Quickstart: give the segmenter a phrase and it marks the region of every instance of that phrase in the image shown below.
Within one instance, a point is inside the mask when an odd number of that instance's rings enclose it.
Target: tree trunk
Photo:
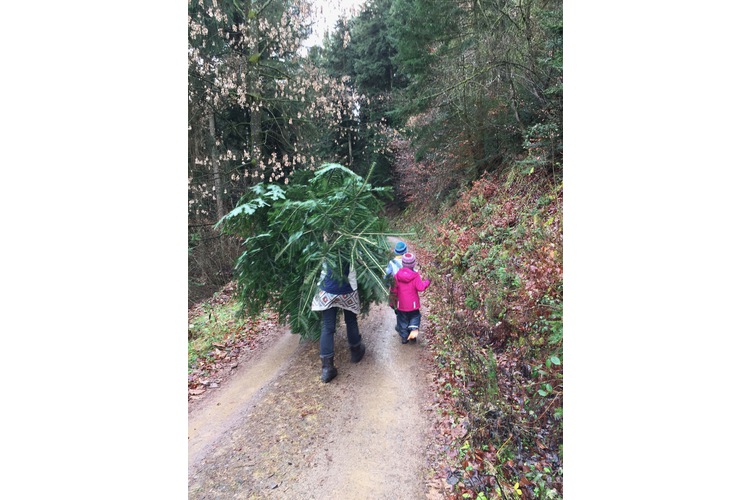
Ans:
[[[348,135],[348,141],[349,161],[349,165],[347,165],[351,168],[353,167],[353,163],[352,142],[352,134],[351,130],[349,130]]]
[[[214,185],[217,205],[217,220],[221,218],[225,213],[223,202],[223,187],[220,169],[216,147],[216,142],[215,119],[213,111],[209,111],[208,117],[209,121],[209,129],[211,144],[210,143],[211,159],[211,163],[214,181]]]
[[[250,112],[251,116],[250,124],[251,128],[251,139],[254,164],[254,169],[258,172],[259,176],[262,172],[259,167],[262,156],[262,149],[261,116],[260,105],[258,101],[254,102]],[[257,88],[252,91],[255,92],[259,92],[261,91]]]
[[[523,122],[520,117],[518,110],[518,105],[517,101],[518,99],[514,83],[514,75],[511,69],[509,77],[509,85],[511,92],[510,104],[514,114],[516,120],[522,133],[525,133],[526,128]]]
[[[260,176],[263,171],[259,169],[262,156],[261,103],[261,99],[260,58],[258,49],[259,31],[259,13],[254,11],[253,1],[247,1],[249,12],[255,13],[247,19],[248,30],[247,63],[247,71],[246,76],[251,97],[250,101],[250,119],[251,159],[254,163],[253,170],[257,171],[257,176],[251,176],[251,185],[261,182]]]

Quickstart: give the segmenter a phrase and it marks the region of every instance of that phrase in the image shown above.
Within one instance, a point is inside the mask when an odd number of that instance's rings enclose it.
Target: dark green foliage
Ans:
[[[377,195],[388,195],[391,189],[373,187],[369,182],[343,166],[336,164],[326,164],[316,172],[298,171],[292,177],[292,181],[287,189],[271,184],[257,184],[241,200],[237,207],[219,221],[223,231],[244,238],[245,252],[238,258],[235,269],[239,294],[246,312],[254,316],[269,305],[277,311],[281,319],[288,321],[293,332],[307,338],[317,339],[320,334],[320,315],[310,309],[324,260],[332,268],[336,279],[345,280],[341,273],[345,261],[352,262],[357,273],[358,289],[363,314],[367,313],[372,303],[385,301],[387,293],[383,280],[383,270],[390,256],[386,220],[379,216],[383,203]]]
[[[391,0],[381,0],[367,5],[351,25],[352,48],[356,58],[354,62],[353,72],[354,82],[360,90],[373,95],[404,87],[407,82],[406,76],[395,64],[396,48],[392,39],[389,35],[387,23],[389,11],[391,7]]]
[[[335,77],[340,78],[347,75],[351,76],[354,71],[354,61],[355,55],[351,44],[346,42],[348,28],[340,18],[336,23],[333,32],[327,35],[324,41],[324,51],[321,58],[321,61],[329,74]]]
[[[388,127],[399,127],[403,125],[391,111],[393,106],[391,95],[393,91],[405,87],[408,82],[405,73],[398,68],[395,62],[396,49],[386,22],[392,0],[381,0],[366,3],[358,15],[346,23],[338,21],[333,32],[325,39],[325,49],[319,60],[331,76],[344,80],[352,93],[360,96],[357,102],[357,112],[351,116],[343,117],[338,130],[328,130],[325,142],[331,146],[321,152],[324,157],[345,159],[354,171],[364,175],[356,166],[374,166],[371,179],[374,184],[381,185],[392,183],[391,167],[393,159],[387,147],[390,135]]]
[[[458,21],[461,17],[461,10],[456,3],[450,0],[394,0],[389,10],[388,23],[390,35],[397,50],[394,56],[395,61],[413,84],[418,87],[423,79],[429,76],[430,67],[437,61],[439,55],[434,49],[437,42],[448,39],[453,36],[459,30]]]
[[[403,87],[407,84],[406,74],[398,68],[395,61],[396,49],[387,24],[388,14],[391,7],[391,0],[382,0],[366,4],[360,14],[345,24],[339,19],[333,32],[325,41],[325,67],[332,76],[339,77],[348,76],[358,91],[374,96]]]

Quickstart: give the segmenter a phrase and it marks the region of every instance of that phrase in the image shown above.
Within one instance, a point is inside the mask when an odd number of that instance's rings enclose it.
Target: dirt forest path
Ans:
[[[372,306],[370,313],[358,319],[367,351],[360,364],[350,364],[343,319],[340,313],[335,338],[335,361],[339,375],[327,385],[320,381],[321,366],[317,342],[299,342],[299,336],[280,330],[277,338],[253,355],[226,383],[189,408],[189,449],[188,490],[190,499],[281,498],[336,499],[352,498],[371,499],[426,498],[434,496],[429,469],[436,446],[433,436],[434,412],[430,353],[421,335],[416,344],[402,345],[394,328],[396,315],[384,304]]]

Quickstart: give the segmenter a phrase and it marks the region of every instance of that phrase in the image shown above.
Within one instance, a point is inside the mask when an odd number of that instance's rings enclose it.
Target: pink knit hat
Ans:
[[[410,253],[405,253],[402,258],[402,262],[403,266],[409,268],[413,269],[414,266],[416,261],[414,254]]]

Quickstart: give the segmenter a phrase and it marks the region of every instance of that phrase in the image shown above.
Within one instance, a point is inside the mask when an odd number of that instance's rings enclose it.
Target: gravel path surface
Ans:
[[[278,337],[250,357],[230,379],[189,407],[189,440],[188,489],[190,499],[279,498],[337,499],[349,498],[368,499],[424,498],[430,496],[430,462],[435,450],[433,435],[434,416],[430,354],[421,337],[416,343],[402,345],[394,329],[395,315],[385,304],[373,306],[369,314],[358,319],[367,351],[359,364],[350,364],[342,313],[336,330],[335,361],[339,375],[327,385],[320,381],[320,362],[317,342],[300,342],[298,336],[280,330]]]

